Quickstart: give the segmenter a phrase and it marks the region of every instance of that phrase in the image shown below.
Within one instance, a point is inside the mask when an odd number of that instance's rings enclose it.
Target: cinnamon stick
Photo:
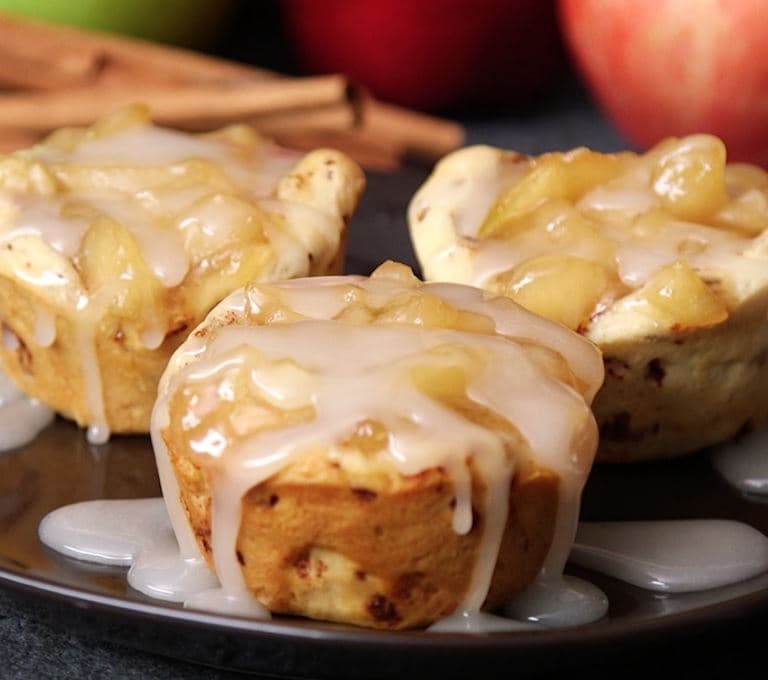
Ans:
[[[156,123],[202,131],[233,122],[246,122],[285,143],[302,149],[314,146],[335,146],[365,165],[379,169],[394,169],[407,157],[432,162],[464,143],[464,130],[456,123],[379,102],[364,94],[352,93],[344,77],[287,78],[266,70],[181,49],[120,36],[31,21],[0,13],[0,85],[33,88],[29,91],[0,94],[0,130],[13,145],[59,127],[90,124],[99,117],[134,101],[146,102]]]
[[[361,96],[360,101],[362,126],[361,133],[373,139],[394,144],[402,148],[406,155],[419,159],[433,161],[454,150],[464,143],[465,133],[462,126],[454,122],[377,101],[369,96]]]
[[[33,131],[14,129],[16,130],[0,130],[0,153],[8,153],[16,150],[30,147],[39,141],[41,136]]]
[[[180,126],[202,120],[218,124],[296,109],[310,109],[347,102],[349,86],[343,77],[334,75],[305,78],[296,78],[244,83],[236,87],[192,87],[138,90],[134,88],[81,88],[63,91],[17,93],[0,95],[0,128],[38,130],[50,130],[59,127],[90,124],[96,119],[130,103],[141,101],[147,104],[154,120],[159,123]]]
[[[275,135],[299,131],[314,132],[331,131],[338,132],[351,129],[357,124],[357,113],[351,104],[347,102],[330,105],[264,114],[251,118],[247,122],[260,132],[269,135]]]
[[[380,142],[366,135],[361,135],[358,130],[342,131],[316,131],[297,130],[287,131],[273,135],[275,141],[284,146],[295,149],[307,151],[322,147],[337,149],[355,159],[358,163],[367,168],[384,171],[393,171],[403,166],[402,150],[395,145]]]
[[[57,30],[47,29],[43,37],[30,36],[24,27],[28,23],[23,20],[9,19],[4,14],[0,18],[0,83],[12,86],[50,89],[82,85],[94,79],[104,63],[104,51],[98,47],[69,39]]]
[[[43,61],[55,63],[57,51],[65,45],[67,54],[79,51],[96,61],[104,60],[97,77],[106,84],[125,83],[125,72],[131,72],[141,75],[150,75],[153,82],[209,84],[247,80],[264,80],[277,77],[274,73],[254,67],[196,53],[185,49],[152,43],[133,38],[34,21],[0,12],[0,45],[8,46],[8,50],[18,54],[19,46],[28,45],[35,50],[50,46]],[[112,70],[118,70],[118,77],[112,77]]]

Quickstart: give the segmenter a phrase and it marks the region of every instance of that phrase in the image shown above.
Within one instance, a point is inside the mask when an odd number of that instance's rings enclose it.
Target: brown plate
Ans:
[[[283,617],[261,621],[188,611],[177,605],[149,599],[128,587],[123,570],[79,563],[47,550],[37,539],[38,522],[48,512],[65,504],[91,499],[157,496],[159,489],[151,447],[146,437],[116,437],[103,447],[88,446],[81,431],[65,421],[57,421],[28,446],[0,456],[0,582],[58,622],[96,630],[119,642],[178,658],[284,677],[335,678],[341,659],[364,672],[361,677],[386,678],[412,672],[424,678],[465,677],[468,668],[482,669],[483,677],[506,677],[512,663],[520,673],[594,665],[596,653],[605,664],[675,642],[678,651],[695,639],[701,659],[701,635],[707,633],[721,641],[742,628],[768,619],[768,574],[727,588],[675,596],[654,594],[596,574],[579,573],[604,589],[612,603],[606,619],[577,629],[485,635],[378,632]],[[768,533],[768,506],[747,502],[722,482],[704,454],[687,459],[650,465],[597,466],[585,492],[582,518],[596,520],[713,517],[742,520]]]

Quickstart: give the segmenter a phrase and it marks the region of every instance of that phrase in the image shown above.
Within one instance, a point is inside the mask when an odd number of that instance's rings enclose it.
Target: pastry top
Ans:
[[[486,489],[486,513],[503,529],[510,476],[531,457],[535,463],[559,475],[562,497],[578,498],[596,448],[596,427],[588,405],[602,382],[602,361],[593,345],[563,327],[533,315],[507,299],[455,284],[423,284],[404,266],[386,262],[370,278],[355,276],[300,279],[272,284],[250,284],[223,301],[175,352],[161,381],[151,426],[164,492],[180,544],[195,554],[165,450],[163,434],[171,426],[196,464],[209,471],[214,485],[214,514],[218,497],[238,499],[302,454],[320,451],[365,468],[369,487],[379,475],[387,485],[436,467],[448,471],[455,487],[454,530],[466,534],[473,525],[469,466],[480,476]],[[239,567],[226,567],[235,550],[216,551],[215,526],[239,526],[238,503],[228,503],[235,513],[225,521],[214,516],[214,557],[224,587]],[[498,548],[489,529],[486,550],[490,571],[481,569],[472,589],[477,606],[483,602]]]
[[[257,275],[264,280],[324,272],[338,252],[340,239],[363,184],[362,172],[351,160],[332,150],[319,150],[303,156],[276,147],[245,126],[235,126],[204,135],[193,135],[152,126],[145,108],[134,105],[84,129],[61,129],[36,146],[0,158],[0,275],[21,284],[37,300],[64,315],[98,320],[108,309],[117,310],[126,320],[123,329],[127,342],[150,348],[157,346],[174,323],[167,310],[168,291],[185,291],[183,305],[198,319],[231,290]],[[51,323],[41,322],[41,341],[50,343]]]
[[[158,377],[170,353],[215,304],[248,281],[279,279],[336,272],[341,268],[346,225],[364,185],[362,170],[341,152],[319,149],[304,156],[277,147],[243,125],[200,136],[152,126],[144,108],[135,105],[83,129],[61,129],[33,148],[0,157],[0,323],[23,342],[23,354],[0,351],[0,358],[14,380],[26,391],[87,428],[90,441],[103,443],[111,432],[146,432]]]
[[[580,331],[600,344],[687,329],[708,327],[726,320],[740,305],[768,289],[768,173],[755,166],[726,163],[726,149],[720,140],[707,134],[665,140],[646,153],[599,154],[584,148],[532,157],[485,146],[468,147],[444,158],[410,203],[409,219],[413,243],[427,279],[467,283],[505,294],[530,309]]]

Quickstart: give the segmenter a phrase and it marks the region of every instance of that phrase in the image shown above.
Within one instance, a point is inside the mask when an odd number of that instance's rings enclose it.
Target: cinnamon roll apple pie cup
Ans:
[[[166,504],[183,556],[205,558],[228,597],[254,598],[270,611],[383,629],[420,628],[456,612],[497,608],[543,575],[561,573],[575,533],[580,494],[593,459],[598,434],[589,405],[602,380],[602,364],[595,346],[564,327],[533,315],[507,299],[455,284],[422,284],[405,266],[386,262],[371,276],[321,277],[266,284],[250,283],[221,302],[175,352],[162,378],[152,420],[152,435]]]
[[[508,297],[531,310],[581,333],[601,348],[607,377],[593,404],[600,429],[599,460],[632,461],[669,457],[700,450],[768,422],[768,172],[752,165],[727,163],[725,145],[714,136],[695,135],[665,140],[646,153],[601,154],[584,148],[532,157],[485,146],[465,148],[444,158],[412,200],[408,210],[411,237],[426,279],[471,284]]]
[[[341,271],[347,222],[364,184],[362,172],[349,158],[334,150],[318,150],[303,156],[280,149],[244,126],[235,126],[200,136],[155,127],[142,107],[135,106],[115,114],[86,129],[61,129],[37,146],[0,157],[0,318],[3,334],[0,364],[20,389],[88,429],[91,441],[103,442],[111,433],[147,432],[159,377],[173,351],[214,305],[246,281],[280,279]]]

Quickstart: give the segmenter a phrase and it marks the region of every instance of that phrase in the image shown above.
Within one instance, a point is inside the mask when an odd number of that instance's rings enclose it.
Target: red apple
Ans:
[[[564,63],[553,0],[285,0],[281,3],[288,35],[303,65],[313,73],[342,72],[383,99],[410,107],[433,110],[480,103],[527,103],[545,90]]]
[[[649,147],[663,137],[698,132],[708,132],[719,136],[726,142],[731,160],[745,160],[768,166],[768,1],[757,0],[560,0],[559,9],[562,29],[577,65],[598,102],[628,138],[641,147]]]

